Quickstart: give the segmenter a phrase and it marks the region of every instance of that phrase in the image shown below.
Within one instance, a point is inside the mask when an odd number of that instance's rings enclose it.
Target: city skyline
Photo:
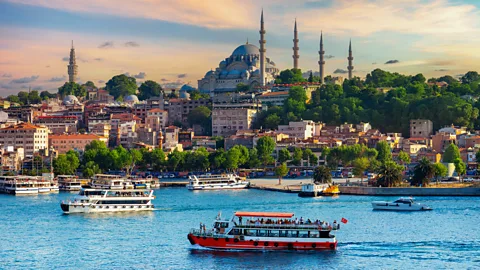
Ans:
[[[229,55],[239,45],[247,41],[259,47],[258,23],[262,6],[265,13],[265,19],[268,56],[275,59],[278,69],[292,68],[292,37],[295,17],[297,22],[300,47],[299,67],[304,71],[311,70],[318,72],[318,41],[322,30],[325,55],[325,75],[337,75],[347,77],[348,42],[351,37],[354,54],[354,76],[364,77],[367,73],[376,68],[407,74],[423,73],[427,77],[438,77],[447,74],[454,76],[476,69],[478,34],[480,29],[478,25],[480,4],[473,1],[418,1],[414,0],[388,1],[301,1],[294,3],[278,1],[211,1],[204,3],[193,1],[117,1],[114,9],[109,6],[113,2],[85,0],[80,3],[56,0],[46,2],[38,1],[11,0],[0,2],[0,29],[3,37],[0,44],[0,90],[3,96],[27,89],[48,90],[52,92],[68,80],[67,67],[71,40],[74,40],[78,72],[77,81],[84,82],[90,80],[100,86],[114,75],[127,73],[141,81],[151,79],[163,84],[179,85],[188,83],[197,88],[196,82],[209,70],[218,66],[218,62]]]

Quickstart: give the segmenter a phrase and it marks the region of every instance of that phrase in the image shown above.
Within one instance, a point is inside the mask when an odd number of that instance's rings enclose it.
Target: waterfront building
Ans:
[[[77,131],[77,127],[79,122],[76,116],[39,116],[34,120],[34,124],[46,126],[53,134],[76,133]]]
[[[417,137],[429,138],[433,133],[433,122],[429,120],[425,119],[411,119],[410,122],[410,137]]]
[[[192,139],[192,145],[194,149],[201,147],[203,147],[207,149],[211,149],[215,150],[216,148],[216,143],[218,143],[209,136],[194,136]]]
[[[89,144],[93,141],[101,141],[107,144],[108,140],[107,138],[98,136],[94,134],[63,134],[59,135],[55,134],[50,134],[48,140],[50,148],[52,147],[59,152],[57,153],[63,154],[69,151],[69,150],[73,150],[78,152],[82,152],[85,150],[85,146]]]
[[[0,145],[7,147],[12,146],[14,151],[19,148],[23,148],[24,150],[25,156],[31,156],[35,153],[39,151],[48,147],[48,135],[49,131],[47,127],[33,125],[33,124],[24,122],[19,124],[14,125],[3,128],[0,129]]]
[[[225,104],[213,104],[212,117],[212,132],[213,136],[227,136],[235,134],[237,130],[251,129],[251,125],[257,114],[261,110],[261,106],[257,103],[229,103]]]
[[[15,150],[13,146],[7,146],[9,147],[4,147],[0,148],[0,157],[1,171],[2,175],[6,172],[16,172],[21,170],[22,166],[22,162],[25,156],[24,149],[20,147],[16,149]]]

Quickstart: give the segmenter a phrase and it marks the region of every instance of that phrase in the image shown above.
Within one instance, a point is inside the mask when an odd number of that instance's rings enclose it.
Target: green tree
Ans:
[[[283,148],[278,151],[277,161],[280,163],[283,163],[288,161],[289,159],[290,161],[290,153],[288,149],[287,148]]]
[[[111,95],[116,99],[120,97],[122,97],[135,94],[137,89],[136,80],[135,78],[126,76],[127,75],[122,74],[121,75],[117,75],[111,78],[106,84],[106,88],[105,88],[109,93]]]
[[[453,163],[456,159],[461,157],[459,149],[455,144],[451,143],[445,150],[444,154],[443,155],[443,162],[448,163]]]
[[[225,168],[224,167],[224,165],[226,161],[226,153],[223,148],[220,148],[213,153],[209,155],[209,160],[212,168],[219,169]]]
[[[264,121],[266,130],[267,129],[271,129],[274,130],[278,128],[279,123],[280,125],[281,119],[277,114],[272,114],[268,116],[267,116]]]
[[[400,151],[398,155],[398,158],[402,165],[410,164],[411,161],[410,156],[409,154],[403,151]]]
[[[440,163],[435,163],[434,165],[433,163],[434,169],[434,177],[436,178],[437,182],[439,178],[447,176],[448,170],[446,166],[444,164]]]
[[[9,95],[7,98],[8,101],[12,103],[20,103],[24,104],[20,101],[20,98],[18,96],[14,95]]]
[[[365,170],[370,167],[370,162],[368,158],[364,157],[359,157],[361,158],[358,158],[353,161],[353,165],[354,167],[353,172],[355,176],[360,176],[361,178],[361,182],[363,182],[364,174]]]
[[[208,128],[208,126],[211,126],[211,111],[208,107],[204,106],[200,106],[190,111],[187,117],[188,121],[190,125],[199,124],[204,128]]]
[[[423,157],[414,168],[414,175],[412,179],[412,184],[418,186],[425,186],[429,184],[430,183],[430,179],[433,177],[434,173],[434,167],[430,161],[427,158]]]
[[[331,183],[331,173],[329,168],[325,166],[319,166],[314,169],[313,179],[315,184],[320,184]]]
[[[461,77],[461,82],[464,84],[469,84],[473,82],[479,81],[480,79],[480,75],[475,71],[470,71],[465,74],[465,75]]]
[[[202,93],[198,90],[194,90],[190,92],[190,99],[193,100],[206,99],[210,99],[210,95],[205,93]]]
[[[148,162],[154,171],[162,171],[164,167],[165,163],[165,159],[166,157],[164,151],[160,148],[156,148],[151,151],[153,152],[149,152],[148,158]]]
[[[266,136],[262,136],[257,142],[256,148],[260,162],[265,166],[266,166],[271,163],[274,162],[274,157],[273,159],[272,154],[275,148],[276,143],[275,142],[272,137]]]
[[[235,92],[240,93],[248,92],[250,89],[251,88],[247,85],[243,83],[240,83],[236,85],[236,89]]]
[[[85,164],[83,172],[83,177],[88,178],[90,178],[96,174],[97,174],[101,173],[101,169],[99,167],[95,162],[91,161],[90,161]]]
[[[180,152],[176,149],[168,155],[167,166],[168,164],[169,169],[173,171],[177,171],[177,168],[181,168],[183,165],[184,160],[184,156],[183,152]]]
[[[461,177],[466,174],[466,165],[462,160],[461,158],[456,158],[453,162],[455,166],[455,171],[456,171],[458,176]]]
[[[53,160],[53,164],[54,172],[57,175],[74,175],[77,168],[78,168],[80,161],[79,163],[78,155],[73,151],[71,150],[65,154],[59,154],[57,158]]]
[[[258,168],[262,164],[259,158],[258,151],[256,148],[251,148],[253,149],[249,149],[249,156],[248,167],[251,168]]]
[[[275,82],[277,83],[290,84],[302,82],[306,81],[303,77],[301,70],[299,69],[291,68],[293,69],[289,69],[281,71]]]
[[[282,181],[282,178],[287,175],[288,171],[287,165],[284,161],[283,163],[275,168],[275,174],[278,178],[278,185],[281,185]]]
[[[303,164],[301,164],[303,156],[303,152],[301,148],[296,147],[295,149],[294,147],[294,151],[292,155],[292,159],[291,163],[296,166],[300,166]]]
[[[234,148],[229,149],[226,153],[225,167],[227,170],[234,171],[238,168],[242,152],[237,148],[232,147]]]
[[[47,91],[42,91],[40,94],[40,98],[43,100],[47,100],[51,98],[55,98],[56,96],[56,94],[52,94]]]
[[[82,85],[88,88],[92,88],[96,89],[97,88],[93,82],[92,81],[88,81],[84,84]]]
[[[385,141],[379,141],[376,146],[376,150],[378,151],[378,155],[377,158],[380,162],[385,163],[386,161],[390,161],[392,158],[391,148],[390,148],[389,144]]]
[[[139,100],[144,100],[148,99],[152,97],[158,97],[162,95],[162,89],[161,85],[156,82],[152,80],[148,80],[144,82],[143,82],[138,89],[139,90],[139,94],[138,96]]]
[[[65,84],[59,88],[58,89],[58,94],[59,94],[61,98],[63,98],[68,95],[73,95],[78,97],[82,97],[86,96],[87,92],[86,88],[85,87],[74,82],[65,82]]]
[[[309,78],[308,77],[308,82],[313,82],[314,81],[313,77],[313,73],[314,72],[310,71]]]
[[[392,161],[387,161],[383,163],[382,163],[378,169],[377,171],[378,175],[377,181],[377,185],[384,187],[389,187],[398,186],[401,182],[402,180],[402,176],[403,166],[401,166]]]

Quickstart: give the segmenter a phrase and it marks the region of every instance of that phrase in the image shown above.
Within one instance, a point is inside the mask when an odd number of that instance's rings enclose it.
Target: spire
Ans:
[[[295,18],[294,31],[294,36],[293,43],[294,45],[292,49],[293,49],[293,68],[298,69],[299,50],[298,44],[299,40],[298,38],[297,23],[296,19]]]
[[[246,44],[249,44],[248,37],[247,38]]]
[[[261,82],[261,86],[265,86],[266,82],[265,69],[265,62],[266,58],[265,53],[266,53],[265,44],[266,43],[265,36],[266,32],[264,26],[263,7],[262,9],[261,16],[260,29],[259,34],[260,32],[260,41],[259,39],[260,47],[260,64]]]
[[[67,69],[68,67],[69,82],[75,82],[78,71],[78,67],[76,64],[75,49],[73,45],[73,41],[72,39],[72,44],[70,52],[69,66],[68,64]]]
[[[348,59],[348,68],[347,66],[348,72],[348,79],[353,79],[353,68],[354,70],[353,63],[353,56],[351,44],[351,40],[350,38],[349,47],[349,55],[347,59]]]
[[[324,69],[325,62],[324,60],[324,56],[325,52],[323,46],[323,31],[321,32],[320,41],[319,59],[318,63],[319,65],[319,69],[320,83],[323,84],[324,84],[324,76],[325,78]]]

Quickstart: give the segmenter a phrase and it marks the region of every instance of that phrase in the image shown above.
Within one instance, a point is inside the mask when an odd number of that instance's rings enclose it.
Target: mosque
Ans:
[[[199,91],[212,95],[235,91],[238,84],[241,83],[248,85],[250,88],[263,87],[270,84],[273,84],[280,71],[272,60],[266,56],[266,50],[265,45],[266,43],[263,11],[262,9],[260,24],[260,48],[252,44],[247,43],[237,47],[230,56],[221,61],[216,69],[208,71],[202,79],[198,80],[198,87]],[[293,46],[293,68],[298,68],[299,53],[297,24],[295,19]],[[323,46],[323,34],[320,39],[319,62],[318,60],[321,81],[319,82],[324,83],[325,62],[324,58],[325,52]],[[351,47],[351,41],[349,47],[348,68],[347,66],[349,80],[353,78],[353,59]]]

